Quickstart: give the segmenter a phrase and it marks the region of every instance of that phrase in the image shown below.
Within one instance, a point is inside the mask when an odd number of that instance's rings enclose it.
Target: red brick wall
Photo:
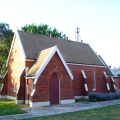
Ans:
[[[13,38],[15,39],[13,45],[12,49],[11,50],[10,56],[8,62],[8,88],[7,92],[9,96],[13,96],[16,97],[16,92],[14,92],[14,79],[16,82],[16,89],[18,89],[18,87],[20,84],[20,76],[21,76],[23,71],[25,67],[25,63],[21,49],[19,41],[18,42],[17,38]]]
[[[26,60],[25,65],[26,67],[30,67],[34,62],[34,60]]]
[[[78,65],[68,64],[68,65],[71,70],[74,77],[73,84],[74,94],[75,96],[86,95],[91,92],[93,91],[93,76],[92,74],[94,74],[91,72],[95,71],[96,73],[96,92],[107,92],[106,83],[103,72],[104,71],[104,67],[87,66],[79,65]],[[87,93],[85,92],[84,83],[87,83],[88,87],[88,91]],[[85,73],[87,78],[85,80],[83,77],[81,70],[84,70]]]
[[[49,81],[52,74],[56,72],[60,78],[61,82],[61,93],[60,100],[73,98],[71,86],[72,88],[73,86],[74,96],[88,95],[88,94],[93,91],[93,71],[95,71],[96,75],[96,92],[107,92],[105,93],[113,92],[115,91],[113,87],[113,83],[114,84],[111,79],[112,78],[106,79],[103,73],[105,69],[103,68],[105,67],[88,66],[76,65],[68,64],[69,67],[74,77],[74,80],[72,80],[72,84],[70,78],[68,75],[68,74],[60,60],[58,55],[56,54],[55,54],[39,78],[37,83],[35,87],[36,91],[34,96],[33,98],[34,102],[43,101],[49,101]],[[81,71],[82,70],[84,70],[87,77],[88,78],[84,79],[82,74]],[[86,83],[88,86],[88,92],[86,92],[84,87],[84,83]],[[106,83],[109,83],[110,87],[110,91],[107,90]],[[56,66],[57,68],[54,67]],[[64,92],[67,91],[69,92]],[[39,92],[40,91],[42,92]]]
[[[114,83],[111,78],[112,77],[108,77],[108,82],[110,87],[110,91],[108,92],[112,93],[110,92],[115,92],[116,91],[113,86],[114,84]]]
[[[25,73],[26,75],[30,67],[34,64],[34,60],[27,59],[25,62],[25,64],[26,70],[25,68]]]
[[[104,80],[103,91],[102,92],[109,93],[110,91],[107,89],[107,86],[106,83],[109,83],[109,80],[105,77],[105,75],[103,74],[103,78],[102,78]],[[101,91],[100,92],[101,92]]]
[[[118,75],[118,80],[119,78],[118,83],[119,89],[120,87],[120,75]]]
[[[7,91],[8,83],[8,72],[7,72],[4,78],[3,83],[4,85],[0,93],[0,95],[7,95]]]
[[[33,95],[33,100],[34,102],[45,101],[49,101],[49,82],[51,77],[53,73],[55,73],[59,76],[60,82],[60,100],[72,99],[74,98],[72,85],[72,81],[69,76],[64,66],[59,57],[57,53],[55,53],[55,54],[50,61],[40,76],[35,86],[36,91],[35,92],[34,97]]]
[[[116,88],[119,89],[120,87],[120,76],[115,78],[114,79]]]
[[[25,90],[26,84],[25,75],[25,71],[24,69],[20,77],[20,86],[19,90],[17,94],[17,100],[21,100],[25,100]],[[24,101],[24,102],[25,102],[26,101]]]

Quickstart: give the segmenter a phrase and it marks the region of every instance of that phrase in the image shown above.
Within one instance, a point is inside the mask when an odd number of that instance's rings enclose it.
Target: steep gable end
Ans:
[[[42,51],[41,52],[38,58],[35,63],[29,70],[26,76],[29,77],[33,77],[38,78],[41,74],[44,69],[47,65],[55,53],[56,51],[59,56],[63,64],[71,79],[73,79],[73,76],[64,59],[62,56],[62,55],[59,50],[57,46],[55,46],[50,48],[49,48]]]
[[[23,46],[18,33],[16,34],[14,34],[14,35],[11,46],[9,54],[7,59],[6,66],[8,66],[8,63],[12,50],[14,47],[15,46],[19,48],[20,48],[20,50],[22,54],[23,55],[18,57],[23,58],[24,62],[26,58],[26,57],[23,47]]]

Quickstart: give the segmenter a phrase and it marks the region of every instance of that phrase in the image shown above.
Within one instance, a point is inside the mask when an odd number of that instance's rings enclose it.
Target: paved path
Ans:
[[[120,100],[113,100],[109,101],[95,102],[83,102],[71,104],[59,105],[54,105],[42,107],[31,108],[23,109],[28,112],[24,114],[11,115],[5,116],[0,116],[0,120],[8,120],[19,119],[26,118],[35,117],[42,116],[51,115],[64,113],[68,112],[72,112],[84,110],[95,108],[106,106],[117,104],[120,104]]]

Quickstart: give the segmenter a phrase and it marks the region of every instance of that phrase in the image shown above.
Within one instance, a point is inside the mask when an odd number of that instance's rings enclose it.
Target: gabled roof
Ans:
[[[107,75],[113,76],[113,74],[111,70],[107,65],[106,63],[100,55],[98,55],[98,56],[103,63],[106,67],[105,66],[105,71]]]
[[[38,78],[42,72],[49,62],[55,53],[57,52],[57,53],[61,60],[63,64],[71,79],[73,79],[73,76],[64,59],[62,56],[62,55],[59,50],[57,46],[56,46],[49,48],[41,51],[39,54],[37,59],[33,66],[30,68],[26,76],[26,77],[30,77],[34,78],[32,77]]]
[[[72,41],[68,40],[64,40],[59,38],[46,36],[44,35],[30,33],[19,31],[18,30],[19,37],[22,43],[24,51],[25,51],[26,59],[36,59],[38,52],[51,47],[57,45],[62,54],[63,57],[67,63],[75,63],[79,64],[96,65],[103,66],[105,65],[101,62],[96,54],[88,44]]]

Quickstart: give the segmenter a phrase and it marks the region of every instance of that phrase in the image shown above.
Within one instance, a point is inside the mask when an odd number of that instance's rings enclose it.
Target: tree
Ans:
[[[0,23],[0,67],[1,65],[0,70],[0,80],[2,78],[6,71],[6,62],[9,52],[12,40],[14,34],[12,30],[10,28],[9,24],[5,23]]]
[[[60,32],[55,28],[53,29],[46,24],[35,25],[34,23],[32,24],[28,24],[27,26],[27,24],[21,28],[22,31],[34,33],[45,35],[55,37],[66,39],[67,39],[66,35],[64,34],[62,33],[64,32]]]

